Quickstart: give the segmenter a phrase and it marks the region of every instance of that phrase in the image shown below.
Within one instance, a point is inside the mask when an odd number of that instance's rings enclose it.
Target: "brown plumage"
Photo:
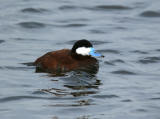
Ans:
[[[73,56],[75,55],[71,53],[71,50],[67,49],[62,49],[57,51],[49,52],[37,59],[34,63],[36,66],[36,71],[39,72],[53,72],[51,73],[60,72],[65,72],[73,70],[84,69],[85,71],[85,69],[89,70],[94,69],[96,71],[97,71],[98,65],[98,63],[96,59],[90,56]]]

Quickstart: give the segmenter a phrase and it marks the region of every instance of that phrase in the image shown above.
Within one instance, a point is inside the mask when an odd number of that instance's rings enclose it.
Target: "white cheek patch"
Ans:
[[[89,54],[91,50],[90,46],[89,48],[83,47],[79,47],[81,48],[76,49],[76,53],[84,56],[89,55]]]

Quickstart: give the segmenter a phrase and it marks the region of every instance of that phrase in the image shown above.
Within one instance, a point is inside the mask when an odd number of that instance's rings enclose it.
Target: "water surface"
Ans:
[[[144,0],[109,0],[92,0],[88,1],[84,0],[79,1],[69,0],[1,0],[0,3],[0,86],[0,119],[26,119],[30,118],[37,119],[103,119],[109,118],[112,119],[122,119],[126,118],[133,119],[160,119],[160,104],[160,50],[160,0],[155,0],[150,1]],[[56,77],[50,74],[44,73],[35,73],[35,67],[27,65],[23,63],[33,62],[37,58],[47,52],[65,48],[71,48],[74,42],[81,39],[86,39],[91,41],[96,49],[106,57],[99,58],[100,66],[99,72],[95,76],[89,75],[84,72],[74,73],[76,72],[70,72],[64,75]]]

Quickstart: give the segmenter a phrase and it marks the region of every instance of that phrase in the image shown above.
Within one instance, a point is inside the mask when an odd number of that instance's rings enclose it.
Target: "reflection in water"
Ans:
[[[94,103],[92,103],[92,100],[88,99],[84,100],[81,100],[70,103],[62,104],[64,103],[55,104],[51,104],[47,106],[60,107],[76,107],[81,106],[94,105]]]
[[[59,77],[60,79],[58,80],[63,80],[64,82],[63,86],[67,88],[68,89],[59,89],[57,88],[43,89],[40,91],[45,92],[53,94],[57,96],[62,96],[71,95],[75,97],[79,96],[83,96],[91,94],[93,94],[97,93],[98,90],[97,90],[100,84],[101,84],[100,82],[95,75],[87,72],[81,71],[75,71],[71,72],[67,74],[63,77]],[[70,89],[72,90],[69,90]]]
[[[96,74],[98,71],[98,65],[91,65],[93,66],[88,66],[84,68],[84,67],[80,69],[66,73],[67,72],[62,72],[48,73],[47,76],[49,77],[58,78],[58,80],[50,80],[53,82],[60,80],[63,80],[64,82],[63,87],[60,89],[54,87],[47,89],[41,89],[40,92],[43,92],[52,94],[56,96],[62,96],[71,95],[75,97],[79,96],[83,96],[91,94],[93,94],[97,93],[99,85],[101,85],[101,84],[100,80],[97,79]],[[33,62],[29,62],[27,63],[21,63],[28,66],[34,66],[34,64]],[[37,69],[36,68],[36,73],[42,73],[42,71],[37,71]],[[64,89],[65,86],[68,89]],[[67,90],[70,89],[72,90]]]

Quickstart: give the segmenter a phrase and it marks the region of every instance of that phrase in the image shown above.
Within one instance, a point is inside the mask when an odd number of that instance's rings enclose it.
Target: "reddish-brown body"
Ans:
[[[91,68],[93,66],[98,68],[98,63],[96,59],[90,56],[83,56],[75,57],[71,55],[71,50],[67,49],[64,49],[56,51],[46,53],[46,54],[37,59],[34,63],[36,65],[37,69],[40,69],[41,71],[50,72],[55,72],[59,71],[61,72],[65,72],[73,70],[82,69],[85,67],[89,67]]]

